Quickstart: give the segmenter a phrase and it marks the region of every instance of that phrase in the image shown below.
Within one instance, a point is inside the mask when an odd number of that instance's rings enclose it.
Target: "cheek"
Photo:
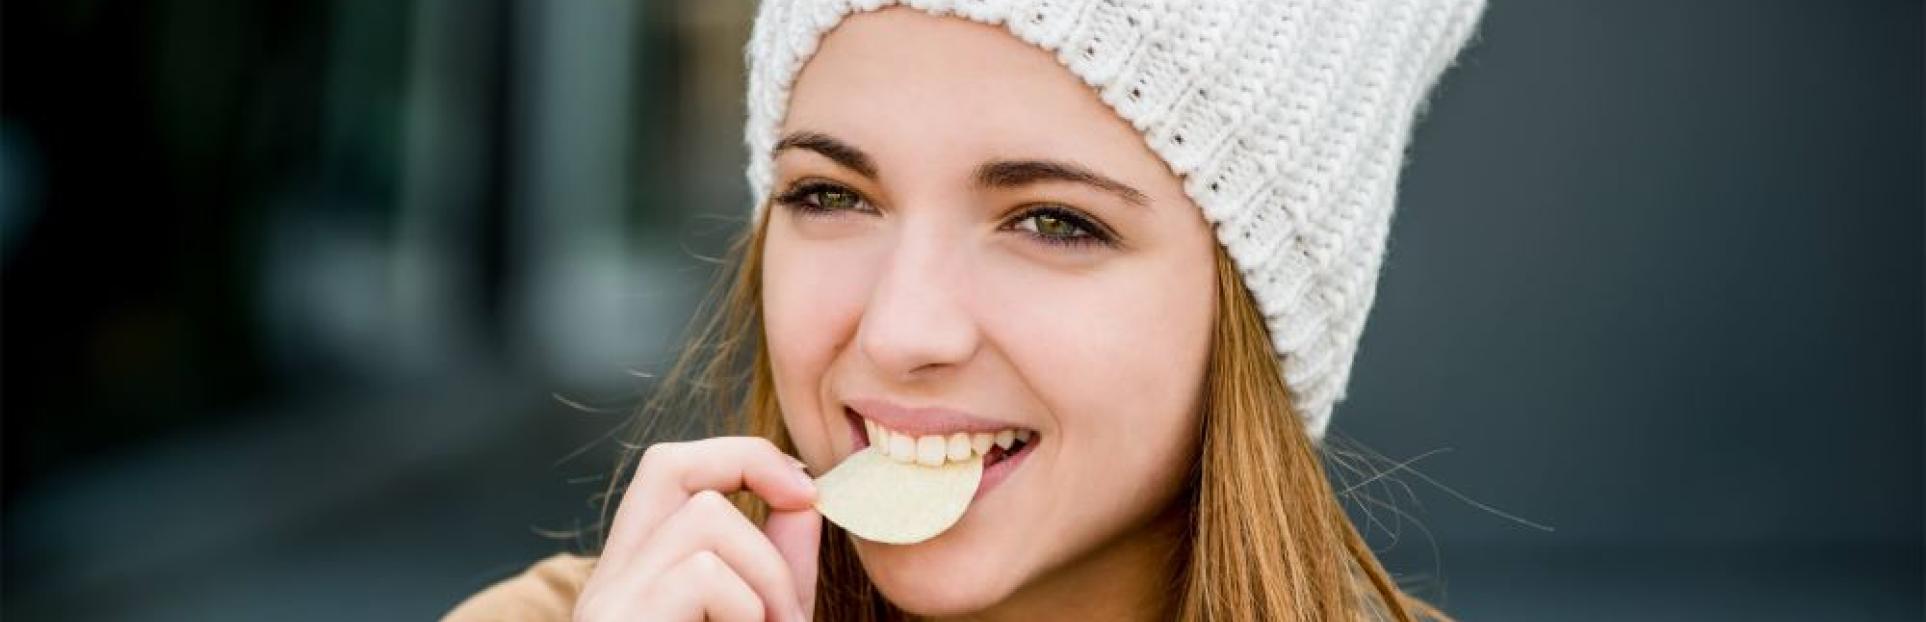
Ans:
[[[1016,371],[1014,391],[1023,393],[1050,417],[1045,442],[1008,489],[1015,494],[1005,519],[994,522],[987,540],[1032,543],[1023,553],[1003,552],[999,571],[1034,580],[1030,573],[1049,571],[1136,532],[1177,499],[1197,450],[1198,402],[1208,358],[1215,307],[1214,265],[1206,251],[1203,260],[1162,255],[1117,259],[1097,271],[1073,276],[1037,271],[1002,271],[979,310],[999,349]]]
[[[992,306],[1008,316],[1003,343],[1034,384],[1033,388],[1046,397],[1066,402],[1057,412],[1068,420],[1060,423],[1077,433],[1094,434],[1121,427],[1161,428],[1181,424],[1179,413],[1190,409],[1203,375],[1214,308],[1213,275],[1184,266],[1141,265],[1075,284],[1016,283],[1018,289],[998,296],[1013,302]]]
[[[1025,291],[1004,291],[999,298],[1029,297],[1029,303],[1000,305],[1006,317],[1001,343],[1034,392],[1058,419],[1061,466],[1086,489],[1109,489],[1123,485],[1112,498],[1121,503],[1144,497],[1123,493],[1123,489],[1137,489],[1158,473],[1178,470],[1192,452],[1198,402],[1207,363],[1215,297],[1212,263],[1161,260],[1136,263],[1076,284],[1014,283]],[[1115,477],[1119,469],[1131,471],[1136,477]]]
[[[828,424],[841,424],[840,413],[823,413],[821,400],[823,380],[832,362],[854,335],[872,275],[863,267],[870,264],[851,252],[788,236],[777,231],[784,223],[773,222],[764,246],[761,288],[763,330],[779,405],[786,425],[806,461],[819,465],[831,461],[829,434],[837,430]]]

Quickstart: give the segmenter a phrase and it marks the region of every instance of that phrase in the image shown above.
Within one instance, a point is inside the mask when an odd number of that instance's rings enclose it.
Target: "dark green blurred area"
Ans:
[[[175,2],[8,2],[0,11],[0,408],[4,408],[0,618],[19,620],[425,619],[546,554],[578,546],[564,533],[588,525],[615,448],[607,437],[664,366],[723,245],[748,213],[741,171],[742,54],[753,3],[487,0]],[[1494,2],[1477,43],[1446,78],[1412,144],[1383,278],[1336,434],[1410,465],[1360,487],[1359,522],[1394,571],[1461,619],[1921,619],[1922,613],[1923,284],[1922,17],[1918,2]],[[1372,477],[1341,472],[1344,487]]]
[[[595,517],[587,502],[614,456],[606,438],[648,385],[634,374],[659,370],[713,267],[707,262],[747,212],[741,177],[739,83],[749,3],[325,2],[188,2],[11,2],[4,8],[4,111],[0,113],[0,228],[4,228],[5,617],[9,619],[422,618],[535,556],[575,544],[535,533],[572,530]]]
[[[692,7],[526,7],[502,3],[61,3],[8,7],[6,154],[9,171],[7,249],[8,414],[36,425],[8,427],[7,492],[77,456],[208,420],[209,409],[227,410],[294,391],[370,381],[405,382],[513,363],[560,325],[567,300],[542,300],[542,294],[583,295],[586,284],[550,284],[596,268],[627,282],[650,254],[673,256],[698,203],[719,217],[735,217],[733,98],[691,98],[694,63],[735,62],[733,53],[700,60]],[[656,283],[622,284],[628,292],[591,292],[603,306],[623,295],[654,295]],[[629,322],[599,316],[599,329]],[[742,28],[722,20],[720,38]],[[718,10],[746,21],[744,7]]]

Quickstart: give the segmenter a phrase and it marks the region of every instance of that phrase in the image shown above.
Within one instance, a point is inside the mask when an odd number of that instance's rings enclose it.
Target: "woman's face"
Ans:
[[[1132,130],[1052,56],[999,28],[902,8],[851,16],[825,37],[794,85],[777,157],[764,253],[762,300],[767,341],[784,422],[812,471],[822,473],[866,444],[865,413],[903,428],[942,430],[959,425],[954,413],[1033,434],[1027,446],[986,470],[984,489],[957,526],[930,541],[902,547],[857,540],[857,551],[873,580],[892,601],[914,613],[941,614],[980,610],[1068,582],[1084,570],[1117,566],[1119,554],[1146,547],[1144,531],[1174,500],[1195,456],[1200,397],[1215,309],[1214,237],[1177,178]]]

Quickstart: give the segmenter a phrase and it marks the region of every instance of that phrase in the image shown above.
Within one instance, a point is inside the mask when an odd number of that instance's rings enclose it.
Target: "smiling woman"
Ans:
[[[1482,6],[1474,0],[1279,3],[1214,1],[1153,7],[1111,2],[928,2],[872,11],[833,2],[766,2],[755,28],[748,136],[756,218],[737,245],[721,305],[640,420],[687,409],[715,414],[735,436],[652,446],[618,468],[634,470],[598,559],[549,563],[473,598],[450,618],[701,619],[823,618],[1402,620],[1443,614],[1400,592],[1347,519],[1319,461],[1318,446],[1345,381],[1381,258],[1403,146],[1423,95],[1468,36]],[[821,520],[811,473],[824,473],[859,455],[896,476],[860,478],[875,496],[910,502],[920,474],[952,462],[983,469],[959,517],[928,539],[868,539]]]
[[[1210,227],[1173,175],[1136,132],[1049,54],[994,27],[896,8],[851,18],[829,34],[796,80],[782,133],[834,137],[833,156],[808,148],[775,151],[772,206],[762,240],[761,315],[774,388],[790,442],[811,466],[834,465],[857,448],[844,409],[896,431],[923,422],[935,408],[1038,432],[1020,459],[998,462],[985,473],[987,493],[946,534],[912,547],[851,540],[868,578],[894,605],[923,616],[1003,612],[1018,618],[1062,617],[1072,602],[1089,614],[1089,586],[1104,585],[1122,611],[1156,612],[1169,576],[1157,561],[1175,554],[1184,517],[1171,509],[1196,456],[1199,406],[1215,313],[1214,242]]]

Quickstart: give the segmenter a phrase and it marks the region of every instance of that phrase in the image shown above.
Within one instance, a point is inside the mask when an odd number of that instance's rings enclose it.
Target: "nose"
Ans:
[[[938,375],[944,370],[956,368],[974,357],[980,345],[980,331],[967,303],[972,290],[962,260],[952,246],[926,236],[903,236],[889,255],[862,314],[856,338],[862,352],[883,376],[901,382]]]

